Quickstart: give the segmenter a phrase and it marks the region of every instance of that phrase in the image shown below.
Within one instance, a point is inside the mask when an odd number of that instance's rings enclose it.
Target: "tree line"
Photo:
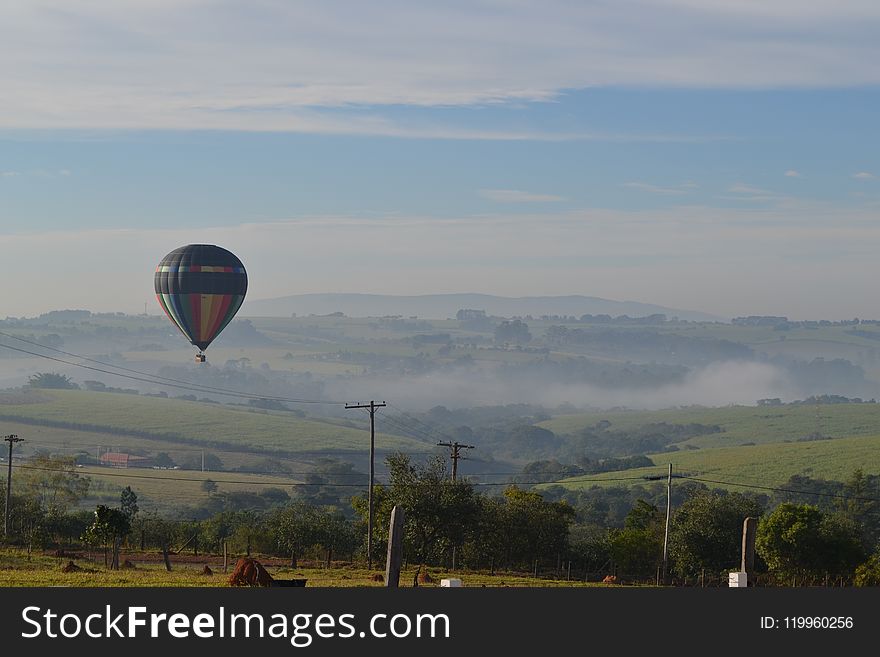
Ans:
[[[601,495],[564,499],[555,490],[543,491],[510,484],[499,493],[481,491],[467,479],[452,479],[441,456],[414,463],[405,453],[388,456],[389,483],[374,488],[375,524],[373,559],[381,564],[387,545],[387,526],[395,504],[405,509],[404,551],[407,562],[437,567],[561,574],[571,562],[579,576],[600,578],[611,573],[624,581],[655,581],[662,562],[665,514],[656,497],[630,498],[621,525],[610,524],[595,503]],[[20,471],[12,500],[10,542],[32,549],[75,547],[101,552],[108,567],[118,567],[120,549],[161,551],[170,569],[169,554],[183,550],[201,553],[259,554],[285,558],[293,568],[304,560],[324,562],[366,560],[367,495],[354,496],[348,508],[282,495],[267,496],[261,509],[221,509],[204,518],[176,518],[139,509],[137,495],[130,487],[123,490],[117,505],[101,504],[91,511],[77,506],[89,489],[89,479],[80,475],[70,460],[54,459],[44,469]],[[880,586],[880,504],[874,495],[878,480],[857,470],[847,482],[835,486],[822,507],[783,495],[776,498],[713,489],[691,482],[677,487],[669,537],[669,572],[676,583],[719,582],[739,566],[743,518],[759,517],[757,541],[758,569],[765,584],[819,583],[830,580]]]

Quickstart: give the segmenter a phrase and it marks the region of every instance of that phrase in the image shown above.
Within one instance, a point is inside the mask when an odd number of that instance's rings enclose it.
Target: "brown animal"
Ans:
[[[208,565],[205,565],[203,569],[202,574],[206,576],[212,576],[213,572]]]
[[[609,575],[604,577],[603,582],[604,583],[609,583],[614,584],[618,581],[616,576],[614,575]]]
[[[121,566],[122,570],[136,569],[136,568],[135,564],[130,561],[131,560],[126,559]]]
[[[418,574],[418,582],[421,584],[428,584],[436,582],[430,575],[428,571]]]
[[[71,560],[65,565],[61,568],[62,572],[66,573],[77,572],[83,570],[78,566]]]
[[[261,563],[251,558],[241,558],[237,562],[233,572],[228,579],[229,586],[269,587],[272,586],[273,579]]]
[[[377,573],[372,576],[372,581],[377,582],[384,582],[384,577],[381,573]]]

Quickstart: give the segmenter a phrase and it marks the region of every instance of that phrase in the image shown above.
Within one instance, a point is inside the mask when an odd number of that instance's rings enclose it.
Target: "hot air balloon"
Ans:
[[[241,261],[231,252],[215,245],[192,244],[175,249],[162,259],[155,272],[154,283],[157,298],[164,311],[192,345],[200,349],[195,358],[196,362],[205,363],[204,351],[233,318],[242,304],[247,290],[247,274]]]

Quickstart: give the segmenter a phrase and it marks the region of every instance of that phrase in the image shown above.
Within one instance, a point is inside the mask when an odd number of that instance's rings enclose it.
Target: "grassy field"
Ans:
[[[30,391],[22,393],[0,393],[0,419],[4,433],[15,433],[26,439],[16,450],[27,457],[39,453],[70,456],[86,455],[92,463],[98,449],[152,455],[165,451],[179,464],[191,463],[189,470],[157,470],[145,468],[80,467],[77,471],[93,481],[84,504],[118,502],[120,491],[128,485],[139,495],[141,508],[169,512],[205,503],[211,494],[201,488],[205,479],[215,481],[218,493],[250,491],[257,493],[276,486],[293,495],[306,472],[312,471],[316,458],[335,457],[358,464],[367,459],[369,435],[365,429],[356,429],[329,422],[307,420],[283,413],[267,413],[180,400],[84,391]],[[399,450],[423,453],[435,447],[413,439],[377,434],[377,462],[382,470],[383,452]],[[221,459],[224,470],[245,467],[258,472],[286,468],[287,474],[199,471],[203,444],[205,452]],[[28,418],[35,423],[43,420],[87,424],[103,430],[79,430],[28,423]],[[360,484],[360,478],[346,478],[339,483]],[[362,492],[360,488],[350,487],[351,495]],[[148,431],[149,436],[135,435],[135,431]],[[262,450],[282,450],[287,456]],[[17,421],[3,420],[10,417],[22,418]],[[273,465],[267,466],[269,455]]]
[[[79,474],[89,477],[96,484],[95,491],[117,503],[122,489],[129,485],[139,496],[139,504],[144,510],[157,509],[161,510],[176,509],[200,504],[208,500],[210,493],[202,489],[204,480],[214,481],[217,493],[249,491],[259,493],[271,487],[281,488],[292,496],[303,476],[276,476],[256,474],[227,472],[210,472],[129,468],[123,469],[84,467],[78,469]],[[363,492],[359,489],[351,488],[352,494]],[[357,479],[351,478],[352,483],[357,483]]]
[[[611,430],[628,430],[652,423],[687,424],[694,423],[719,426],[725,431],[692,438],[678,446],[690,445],[701,448],[732,447],[748,442],[760,444],[794,441],[818,431],[823,435],[835,438],[880,435],[880,404],[827,404],[822,405],[778,406],[735,406],[719,408],[706,408],[694,407],[653,411],[600,411],[582,414],[559,416],[538,425],[561,435],[575,433],[602,420],[611,421]]]
[[[192,441],[200,445],[239,448],[282,450],[286,452],[364,452],[365,438],[362,430],[301,418],[282,412],[263,412],[249,409],[143,396],[68,390],[53,390],[11,395],[0,394],[0,420],[24,422],[45,420],[95,426],[120,436],[131,435],[132,429],[149,433],[151,437],[169,441]],[[379,433],[376,437],[377,450],[424,450],[425,444],[416,440]]]
[[[88,561],[84,552],[75,562],[82,570],[65,574],[61,569],[69,560],[35,552],[29,557],[23,550],[0,550],[0,587],[62,586],[75,587],[218,587],[227,586],[227,575],[223,573],[222,560],[218,557],[187,558],[185,562],[173,561],[172,573],[167,572],[161,562],[161,555],[130,555],[134,569],[111,571],[104,568],[102,557],[93,554],[95,561]],[[334,563],[331,569],[316,566],[292,569],[277,564],[278,560],[261,560],[272,576],[278,579],[307,579],[306,587],[383,587],[384,583],[374,580],[373,575],[382,572],[381,568],[371,570],[347,564]],[[521,573],[456,572],[451,574],[439,569],[427,569],[432,580],[419,586],[437,587],[445,576],[461,578],[465,587],[559,587],[610,586],[605,584],[555,579],[534,578]],[[410,567],[401,572],[400,587],[411,587],[416,568]],[[201,573],[206,564],[216,573],[210,576]],[[129,557],[123,552],[121,562]],[[235,560],[230,559],[230,572]]]
[[[81,431],[16,422],[2,421],[3,434],[13,433],[26,438],[26,442],[17,447],[17,453],[28,455],[39,453],[67,456],[87,456],[92,460],[100,449],[102,453],[109,450],[125,452],[136,455],[142,452],[153,454],[163,452],[169,454],[176,463],[200,462],[202,452],[218,456],[222,461],[224,469],[235,469],[241,466],[250,466],[265,460],[266,455],[257,452],[218,448],[202,448],[172,440],[149,439],[121,433],[110,434],[86,431]],[[309,459],[280,458],[276,460],[294,470],[302,470]]]
[[[121,469],[87,466],[78,468],[78,472],[92,480],[89,494],[82,503],[90,507],[97,503],[118,503],[120,491],[128,485],[139,495],[139,505],[145,510],[173,511],[184,506],[198,505],[208,499],[209,493],[201,488],[203,481],[209,479],[217,483],[217,493],[244,491],[260,492],[271,486],[278,486],[293,495],[295,483],[302,480],[302,473],[313,470],[313,459],[304,457],[272,459],[290,470],[290,475],[265,475],[242,472],[218,472],[194,470],[155,470],[147,468],[133,468]],[[152,453],[166,452],[178,463],[194,462],[199,464],[202,450],[172,441],[150,440],[123,434],[110,435],[15,423],[2,422],[3,431],[28,437],[26,441],[16,449],[25,454],[45,453],[68,456],[88,455],[93,458],[99,448],[135,452],[147,449]],[[205,452],[219,457],[227,470],[242,466],[259,467],[266,457],[258,453],[206,448]],[[0,474],[0,484],[5,480],[5,469]],[[356,483],[357,479],[347,477],[346,482]]]
[[[647,482],[638,479],[619,481],[614,479],[665,474],[667,463],[673,463],[673,472],[721,483],[705,482],[710,487],[727,488],[731,490],[746,490],[744,485],[777,487],[783,484],[795,473],[830,480],[844,481],[859,467],[867,474],[880,474],[880,435],[795,443],[771,443],[761,445],[692,450],[650,455],[657,466],[567,479],[556,483],[571,489],[588,488],[595,485],[614,486],[643,484]]]

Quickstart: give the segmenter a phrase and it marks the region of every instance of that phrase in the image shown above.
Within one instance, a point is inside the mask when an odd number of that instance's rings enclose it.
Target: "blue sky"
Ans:
[[[214,241],[240,253],[251,274],[251,295],[258,298],[305,292],[580,294],[651,302],[727,315],[769,313],[803,317],[880,317],[874,293],[880,200],[880,72],[877,68],[880,8],[869,2],[679,0],[615,2],[374,2],[239,3],[198,0],[76,3],[9,1],[0,10],[0,193],[0,238],[8,274],[43,262],[41,279],[6,295],[0,315],[19,315],[72,306],[135,312],[149,298],[152,266],[167,251],[189,241]],[[110,281],[95,270],[113,269]]]

